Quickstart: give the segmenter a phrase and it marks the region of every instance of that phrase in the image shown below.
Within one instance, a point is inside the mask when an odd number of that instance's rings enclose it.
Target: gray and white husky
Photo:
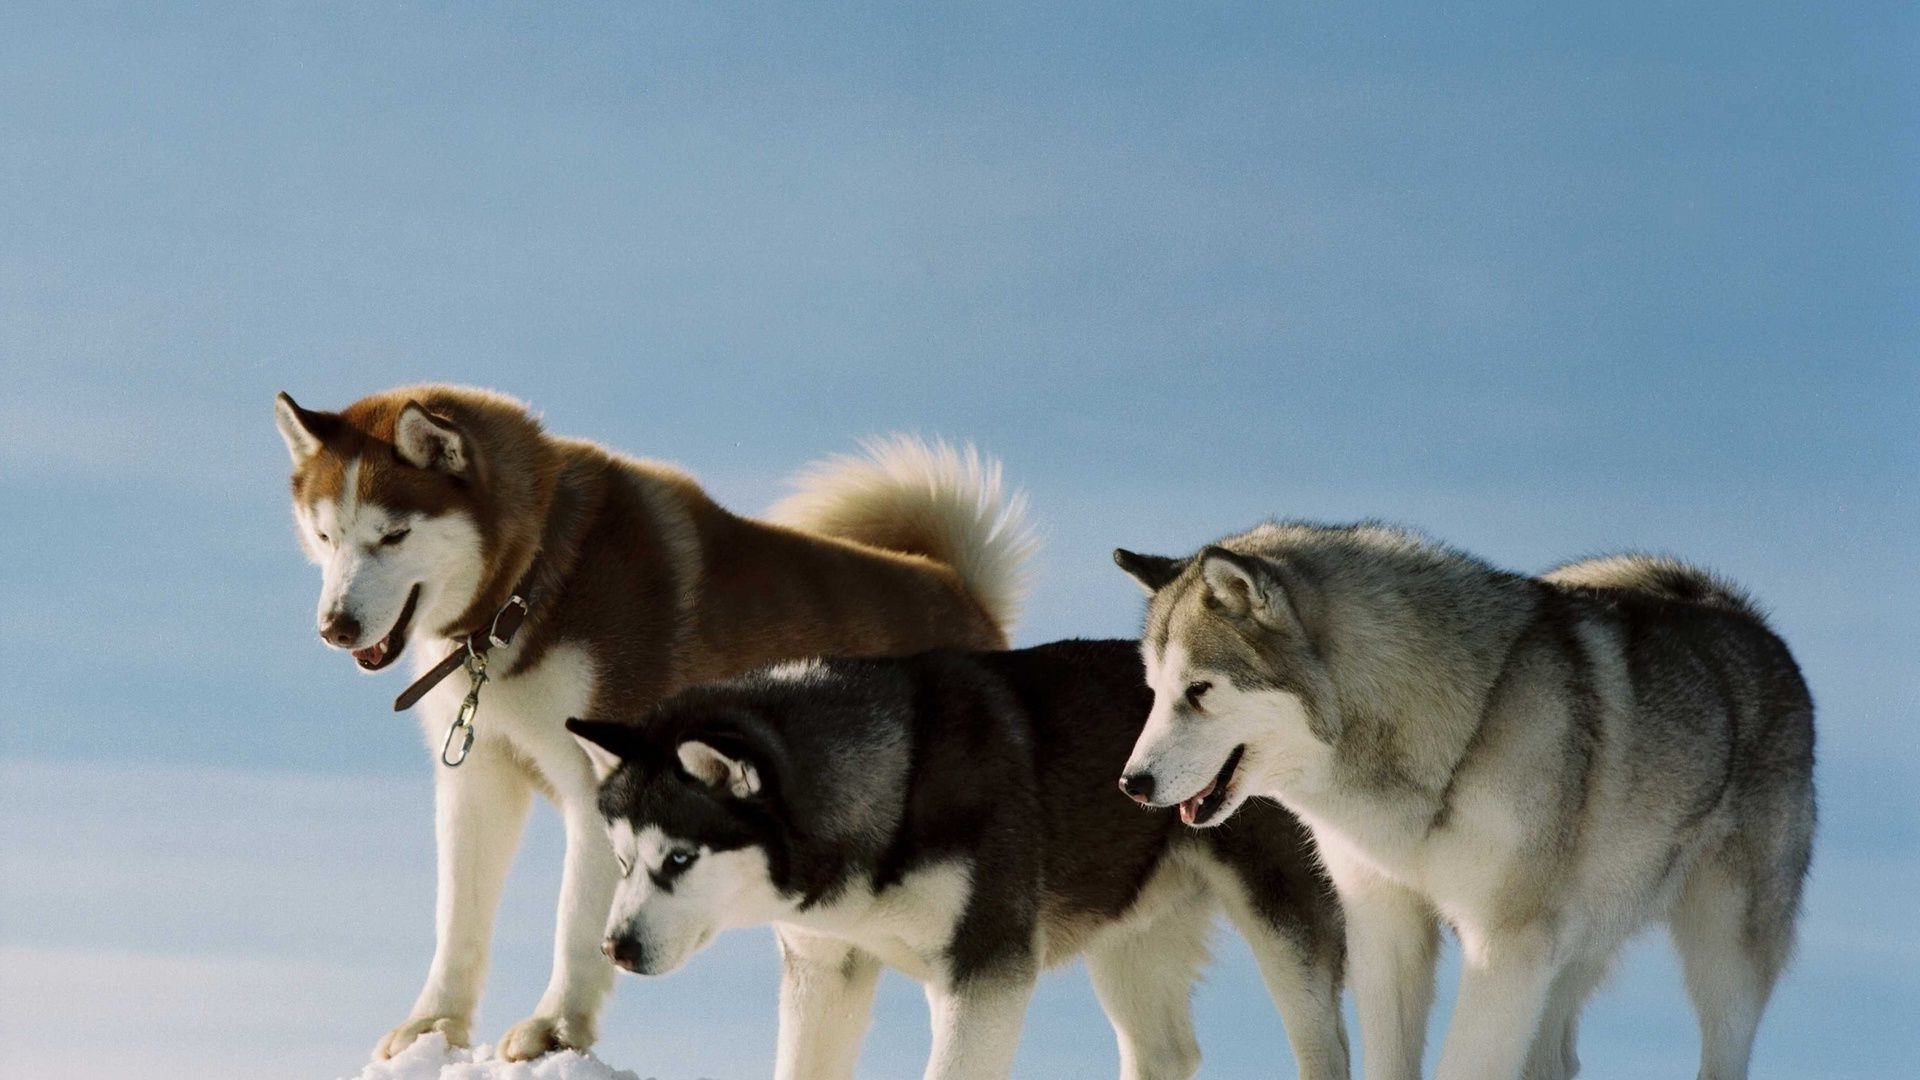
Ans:
[[[1025,1009],[1041,968],[1082,954],[1119,1040],[1123,1078],[1186,1080],[1199,1066],[1187,1000],[1219,907],[1248,939],[1285,1022],[1303,1078],[1346,1077],[1347,1048],[1339,1012],[1343,944],[1336,900],[1314,863],[1305,829],[1273,803],[1250,808],[1234,828],[1198,833],[1165,811],[1141,813],[1113,785],[1152,697],[1144,686],[1136,642],[1067,642],[1007,653],[933,653],[900,660],[838,660],[780,668],[682,692],[634,725],[570,722],[605,777],[599,803],[624,873],[609,920],[605,951],[618,966],[644,975],[671,972],[725,928],[773,922],[784,958],[776,1076],[793,1080],[851,1078],[882,963],[924,982],[934,1019],[929,1079],[1005,1077],[1010,1069]]]
[[[1511,574],[1392,527],[1267,524],[1181,560],[1116,552],[1116,560],[1151,593],[1142,651],[1155,700],[1122,781],[1157,804],[1183,804],[1193,825],[1218,825],[1251,796],[1276,798],[1308,824],[1344,906],[1366,1077],[1418,1078],[1439,921],[1455,929],[1464,951],[1461,994],[1438,1070],[1443,1080],[1572,1076],[1578,1013],[1625,939],[1646,922],[1668,921],[1702,1029],[1701,1078],[1745,1077],[1756,1025],[1789,953],[1815,826],[1812,702],[1794,660],[1746,596],[1698,568],[1642,555],[1577,562],[1537,578]]]

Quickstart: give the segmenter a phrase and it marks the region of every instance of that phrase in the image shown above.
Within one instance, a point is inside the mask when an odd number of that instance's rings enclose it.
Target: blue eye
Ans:
[[[678,850],[671,853],[667,858],[667,863],[677,869],[683,870],[692,865],[698,857],[697,853],[685,850]]]

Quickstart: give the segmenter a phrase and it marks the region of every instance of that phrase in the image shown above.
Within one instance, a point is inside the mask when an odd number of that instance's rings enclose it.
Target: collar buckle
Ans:
[[[529,612],[529,603],[524,596],[515,592],[496,614],[490,625],[486,637],[493,647],[504,648],[509,645]]]

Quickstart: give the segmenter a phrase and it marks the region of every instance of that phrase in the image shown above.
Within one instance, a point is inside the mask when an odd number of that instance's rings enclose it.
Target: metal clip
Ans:
[[[475,738],[474,719],[477,713],[481,689],[487,681],[485,654],[474,652],[470,647],[465,665],[471,678],[470,688],[457,713],[455,720],[448,730],[442,747],[441,760],[446,767],[457,767],[466,759]],[[453,752],[456,733],[463,737],[457,753]]]

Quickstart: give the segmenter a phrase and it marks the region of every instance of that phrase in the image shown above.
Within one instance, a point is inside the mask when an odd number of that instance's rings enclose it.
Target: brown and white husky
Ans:
[[[407,1018],[376,1046],[388,1058],[428,1031],[464,1046],[488,962],[492,920],[533,792],[546,793],[564,815],[566,846],[552,978],[534,1013],[502,1036],[501,1055],[516,1060],[594,1042],[596,1016],[613,978],[600,941],[619,874],[595,801],[596,781],[587,755],[563,725],[568,716],[632,715],[682,688],[785,660],[825,655],[900,655],[937,647],[1004,648],[1031,546],[1020,497],[1002,498],[998,465],[967,452],[899,437],[870,444],[865,457],[830,459],[801,476],[797,492],[762,522],[727,512],[678,470],[547,433],[521,402],[488,391],[422,385],[371,395],[336,413],[305,410],[282,393],[275,418],[293,459],[292,496],[301,546],[324,573],[316,619],[321,639],[377,672],[409,652],[421,676],[473,639],[482,642],[515,596],[525,596],[524,624],[490,653],[470,751],[458,767],[436,767],[438,886],[435,953],[424,988]],[[474,680],[457,669],[420,698],[420,718],[436,758]]]

